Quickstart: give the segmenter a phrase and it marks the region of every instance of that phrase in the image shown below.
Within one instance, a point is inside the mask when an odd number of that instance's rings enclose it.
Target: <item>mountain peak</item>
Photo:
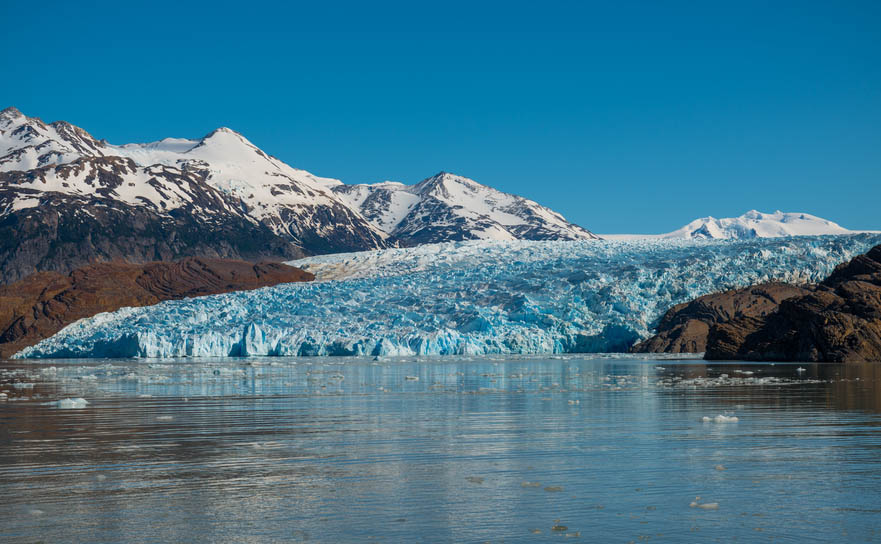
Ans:
[[[0,118],[7,119],[19,118],[24,116],[18,109],[13,106],[10,106],[0,111]]]
[[[200,140],[204,141],[213,138],[217,136],[232,135],[242,138],[244,137],[241,134],[234,130],[227,127],[218,127],[209,133]]]

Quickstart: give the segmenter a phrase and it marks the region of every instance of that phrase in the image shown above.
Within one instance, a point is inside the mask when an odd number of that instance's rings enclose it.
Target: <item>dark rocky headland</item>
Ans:
[[[79,319],[129,306],[145,306],[168,300],[253,289],[291,282],[310,281],[315,278],[312,274],[284,264],[271,262],[251,263],[239,260],[191,257],[175,262],[153,262],[144,264],[112,263],[91,264],[74,270],[68,274],[53,272],[39,272],[13,284],[0,287],[0,358],[8,357],[20,350],[54,334],[67,325]]]
[[[881,246],[876,246],[867,253],[837,267],[833,273],[820,284],[800,287],[776,283],[759,285],[705,296],[673,308],[662,318],[656,335],[634,346],[632,352],[695,353],[705,351],[705,358],[711,360],[793,361],[818,362],[858,362],[881,361]]]

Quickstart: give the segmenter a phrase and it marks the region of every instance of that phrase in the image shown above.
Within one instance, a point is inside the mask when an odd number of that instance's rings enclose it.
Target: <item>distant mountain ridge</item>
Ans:
[[[531,201],[490,189],[466,178],[443,173],[410,187],[390,188],[392,184],[350,186],[294,168],[269,155],[230,128],[219,128],[200,139],[169,138],[145,144],[112,145],[65,121],[49,123],[25,115],[13,107],[0,111],[0,284],[12,282],[38,270],[66,272],[90,262],[120,259],[133,262],[166,261],[188,256],[283,260],[314,254],[377,249],[393,246],[481,238],[575,239],[595,237],[588,231],[567,222],[558,214]]]
[[[596,239],[600,238],[584,228],[568,222],[559,214],[533,201],[484,186],[468,178],[445,172],[441,172],[414,185],[390,182],[376,184],[334,185],[332,189],[365,217],[376,228],[383,231],[397,244],[406,246],[466,239],[524,240],[563,240]]]
[[[625,234],[604,234],[599,236],[607,239],[618,240],[659,238],[666,239],[678,238],[701,239],[735,239],[768,238],[792,236],[837,235],[857,234],[863,232],[874,232],[849,230],[834,222],[806,213],[790,213],[779,211],[772,213],[763,213],[756,210],[751,210],[738,217],[717,219],[711,216],[697,219],[674,231],[665,234],[651,235]]]

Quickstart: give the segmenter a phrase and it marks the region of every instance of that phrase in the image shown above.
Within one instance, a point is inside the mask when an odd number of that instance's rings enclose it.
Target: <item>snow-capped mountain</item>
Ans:
[[[246,258],[289,258],[309,254],[388,247],[383,234],[372,227],[360,214],[341,201],[327,186],[330,181],[291,167],[261,151],[241,135],[227,128],[217,129],[199,140],[168,139],[146,144],[111,145],[64,121],[49,124],[26,116],[12,107],[0,112],[0,277],[5,284],[37,270],[68,270],[95,260],[123,259],[133,261],[166,260],[189,255]]]
[[[65,121],[45,123],[9,107],[0,113],[0,283],[9,283],[37,270],[67,271],[95,260],[123,259],[135,262],[172,259],[190,255],[255,259],[283,259],[312,254],[368,250],[392,246],[470,239],[595,239],[593,233],[567,222],[558,214],[531,201],[491,189],[466,178],[443,173],[412,186],[393,183],[348,186],[336,179],[322,178],[290,166],[262,151],[240,134],[228,128],[219,128],[200,139],[169,138],[145,144],[112,145]]]
[[[568,222],[559,214],[528,199],[498,191],[461,176],[443,172],[412,185],[393,182],[353,185],[333,184],[332,189],[365,217],[376,228],[387,234],[390,240],[405,246],[429,243],[475,239],[514,240],[563,240],[598,239],[596,235],[577,225]]]
[[[616,240],[648,239],[654,238],[731,239],[768,238],[795,236],[838,235],[855,234],[874,231],[857,231],[847,229],[834,222],[806,213],[790,213],[778,211],[766,214],[752,209],[739,217],[731,218],[722,218],[706,217],[697,219],[674,231],[665,234],[655,235],[623,234],[602,234],[602,238]]]
[[[718,239],[769,238],[773,237],[848,234],[855,233],[831,221],[804,213],[788,213],[777,211],[769,214],[751,210],[738,217],[717,219],[712,217],[706,217],[695,220],[675,231],[662,235],[666,238],[699,238]]]

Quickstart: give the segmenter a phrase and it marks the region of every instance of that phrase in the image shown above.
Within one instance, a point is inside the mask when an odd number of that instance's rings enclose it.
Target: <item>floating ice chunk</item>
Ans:
[[[54,406],[60,409],[80,409],[85,408],[90,403],[82,398],[67,398],[48,403],[46,404],[49,405]]]
[[[714,467],[716,471],[725,471],[726,469],[727,468],[720,464],[719,464]]]
[[[173,416],[169,416],[168,415],[164,416],[158,416],[156,419],[159,421],[170,421],[174,419]]]
[[[708,510],[715,510],[719,508],[719,504],[717,502],[707,503],[701,503],[701,497],[696,495],[695,499],[688,505],[692,508],[698,508]]]
[[[802,367],[799,367],[795,370],[800,373],[807,371],[806,370],[806,369]]]
[[[419,381],[419,377],[417,376],[405,376],[405,380],[410,381]]]
[[[701,419],[702,422],[707,423],[711,422],[720,423],[735,423],[739,421],[738,417],[720,414],[714,417],[704,416]]]

